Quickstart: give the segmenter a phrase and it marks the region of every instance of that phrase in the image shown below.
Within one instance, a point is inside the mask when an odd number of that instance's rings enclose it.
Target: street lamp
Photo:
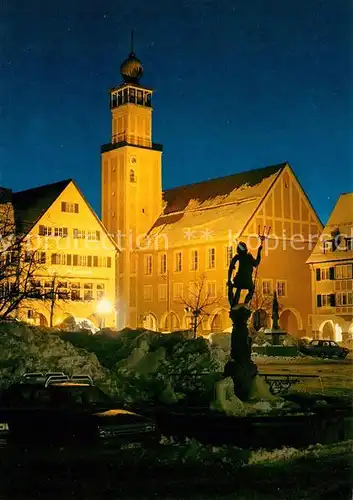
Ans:
[[[99,325],[100,329],[104,328],[105,324],[105,317],[106,315],[111,313],[113,309],[113,305],[112,304],[108,299],[104,298],[103,298],[98,301],[97,306],[97,314],[98,312],[100,318]]]

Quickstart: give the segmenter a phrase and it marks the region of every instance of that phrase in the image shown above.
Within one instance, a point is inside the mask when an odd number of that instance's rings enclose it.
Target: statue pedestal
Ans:
[[[240,305],[230,310],[230,315],[233,325],[231,336],[231,360],[225,365],[224,374],[225,377],[230,377],[233,379],[235,395],[242,400],[249,399],[253,382],[258,372],[257,367],[251,359],[251,341],[248,335],[248,329],[247,324],[252,312],[245,306]]]
[[[283,337],[287,335],[287,332],[279,328],[278,329],[274,328],[267,328],[263,331],[265,335],[271,335],[272,337],[272,345],[278,345],[276,346],[282,345],[283,339]]]

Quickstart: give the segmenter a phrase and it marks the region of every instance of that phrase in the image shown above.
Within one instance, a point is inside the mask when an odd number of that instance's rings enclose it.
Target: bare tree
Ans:
[[[193,284],[189,289],[188,299],[182,298],[181,300],[185,307],[184,308],[185,312],[190,313],[192,321],[192,329],[194,337],[196,339],[198,327],[201,325],[204,317],[208,317],[210,314],[207,309],[211,306],[218,302],[218,297],[213,297],[207,289],[206,284],[206,276],[202,275],[197,281],[193,282]]]
[[[35,274],[39,269],[45,258],[45,253],[38,250],[30,250],[30,238],[17,235],[15,225],[13,209],[11,203],[2,203],[0,206],[0,318],[5,319],[11,316],[17,311],[24,300],[30,298],[35,297],[38,292],[35,282]]]
[[[255,289],[250,305],[250,309],[253,314],[253,325],[256,330],[258,330],[264,325],[262,325],[264,318],[262,318],[262,312],[266,312],[266,317],[271,317],[272,313],[273,293],[264,293],[260,280],[257,279],[255,283]],[[279,308],[280,310],[284,307],[279,303]]]

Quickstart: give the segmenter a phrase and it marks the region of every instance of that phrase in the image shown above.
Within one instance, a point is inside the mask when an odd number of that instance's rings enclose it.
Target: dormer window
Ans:
[[[135,171],[132,169],[130,169],[130,175],[129,173],[130,181],[131,183],[135,183],[136,182],[136,178]]]

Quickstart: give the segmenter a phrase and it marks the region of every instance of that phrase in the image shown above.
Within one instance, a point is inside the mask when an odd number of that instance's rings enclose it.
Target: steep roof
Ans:
[[[12,203],[14,208],[16,229],[17,233],[22,235],[27,234],[36,223],[45,213],[69,184],[73,183],[102,229],[107,235],[112,244],[118,249],[117,242],[110,236],[107,230],[73,179],[65,180],[14,193],[12,195]]]
[[[154,239],[162,235],[168,238],[168,246],[175,246],[182,245],[193,240],[211,239],[227,239],[229,231],[240,233],[257,208],[277,177],[288,163],[282,163],[263,168],[235,174],[167,190],[163,193],[164,205],[164,210],[151,229],[148,235],[149,239]]]
[[[13,193],[12,198],[12,202],[14,207],[16,226],[17,233],[27,233],[33,226],[36,222],[49,208],[66,187],[72,182],[72,178],[55,183],[49,184],[26,190]]]
[[[316,244],[312,253],[306,263],[314,263],[352,259],[353,259],[353,251],[346,251],[344,237],[352,237],[353,231],[353,192],[341,194],[324,228],[320,238]],[[324,253],[323,250],[323,242],[330,240],[336,231],[339,231],[341,238],[341,243],[335,251]]]

